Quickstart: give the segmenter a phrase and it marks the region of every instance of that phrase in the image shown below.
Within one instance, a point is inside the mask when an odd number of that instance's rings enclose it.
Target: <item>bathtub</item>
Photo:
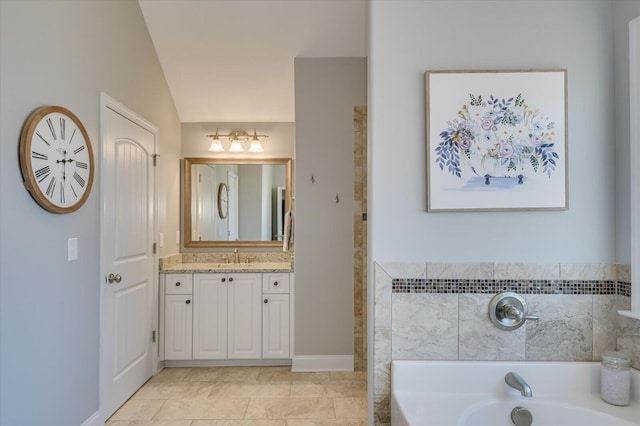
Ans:
[[[623,407],[613,406],[602,401],[600,397],[600,362],[531,362],[473,361],[393,361],[391,367],[391,405],[392,425],[455,426],[513,426],[511,411],[519,405],[528,409],[533,417],[533,426],[640,426],[640,371],[632,370],[631,405]],[[504,377],[511,370],[522,376],[532,389],[532,398],[525,398],[515,389],[505,384]]]

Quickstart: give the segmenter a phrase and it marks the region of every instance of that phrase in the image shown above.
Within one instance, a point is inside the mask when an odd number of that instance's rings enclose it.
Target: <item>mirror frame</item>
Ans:
[[[191,166],[201,164],[220,164],[227,165],[231,164],[246,165],[268,164],[269,165],[285,165],[285,183],[287,195],[285,204],[287,212],[291,209],[292,189],[292,158],[226,158],[222,159],[199,157],[184,158],[182,178],[183,178],[183,207],[182,211],[183,217],[183,223],[184,247],[189,248],[216,247],[276,247],[284,245],[282,241],[192,241],[192,217],[191,206],[192,198],[191,175]]]

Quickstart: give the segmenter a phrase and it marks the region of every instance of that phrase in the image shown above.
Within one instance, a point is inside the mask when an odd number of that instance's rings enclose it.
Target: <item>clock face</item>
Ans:
[[[27,119],[21,136],[20,147],[20,162],[25,185],[32,196],[44,209],[55,213],[67,213],[77,210],[86,200],[91,189],[94,169],[92,148],[84,126],[74,114],[62,107],[52,106],[39,108]]]
[[[219,215],[221,219],[225,219],[228,214],[228,186],[224,183],[220,183],[218,190],[218,209]]]

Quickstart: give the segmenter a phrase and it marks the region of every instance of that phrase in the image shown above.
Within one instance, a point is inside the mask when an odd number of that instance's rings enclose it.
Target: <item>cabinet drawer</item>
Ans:
[[[289,273],[264,273],[262,278],[263,282],[263,293],[289,293],[290,283],[289,277]]]
[[[165,294],[192,294],[192,274],[165,274]]]

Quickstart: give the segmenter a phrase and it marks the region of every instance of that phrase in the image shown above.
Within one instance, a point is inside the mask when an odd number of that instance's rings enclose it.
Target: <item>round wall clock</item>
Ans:
[[[228,214],[228,186],[224,183],[220,183],[218,189],[218,212],[221,219],[225,219]]]
[[[92,186],[94,171],[93,153],[89,137],[81,121],[68,109],[58,106],[46,106],[37,109],[27,118],[21,133],[19,149],[19,160],[25,187],[37,203],[47,211],[60,214],[73,212],[82,206],[88,197]]]

